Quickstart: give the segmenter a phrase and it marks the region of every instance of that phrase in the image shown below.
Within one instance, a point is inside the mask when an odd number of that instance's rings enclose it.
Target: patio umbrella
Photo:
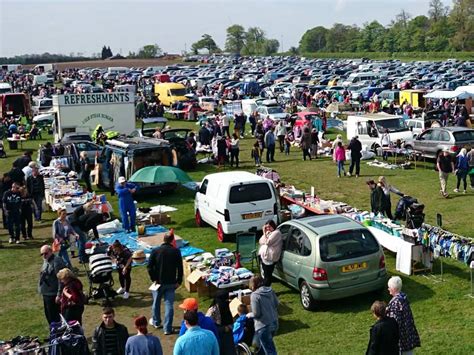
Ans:
[[[129,181],[132,182],[153,183],[157,184],[162,183],[182,183],[191,182],[192,180],[184,171],[178,168],[169,166],[149,166],[141,169],[137,171],[130,177]]]

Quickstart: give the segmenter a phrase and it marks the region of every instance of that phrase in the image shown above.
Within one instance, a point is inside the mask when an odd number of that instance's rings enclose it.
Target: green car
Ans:
[[[283,237],[283,249],[281,257],[274,270],[273,276],[300,291],[301,302],[304,309],[313,310],[318,300],[333,300],[382,289],[386,286],[386,277],[385,258],[382,248],[376,239],[367,228],[347,217],[339,215],[323,215],[293,220],[283,223],[278,227]]]

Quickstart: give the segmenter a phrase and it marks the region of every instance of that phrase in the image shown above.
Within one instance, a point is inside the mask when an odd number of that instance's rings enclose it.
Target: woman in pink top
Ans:
[[[338,142],[335,151],[334,155],[334,159],[337,163],[337,172],[339,179],[341,176],[341,171],[343,172],[344,176],[346,175],[344,167],[345,157],[345,150],[342,144],[342,142]]]

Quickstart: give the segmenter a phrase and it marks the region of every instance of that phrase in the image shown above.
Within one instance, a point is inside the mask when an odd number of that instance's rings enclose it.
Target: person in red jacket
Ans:
[[[83,291],[83,286],[81,282],[73,272],[69,268],[65,268],[58,271],[57,277],[61,284],[62,291],[59,297],[59,301],[61,313],[67,321],[75,320],[82,324],[82,315],[84,311],[84,307],[85,297]]]

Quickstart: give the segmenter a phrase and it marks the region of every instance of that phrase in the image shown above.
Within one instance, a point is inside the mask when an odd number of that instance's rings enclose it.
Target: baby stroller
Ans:
[[[116,292],[113,289],[114,282],[112,276],[113,266],[111,257],[104,253],[97,253],[89,257],[89,270],[86,264],[83,264],[89,281],[89,290],[88,299],[105,299],[105,303],[109,303],[111,297],[112,299],[116,296]],[[95,284],[99,286],[94,286]]]
[[[251,355],[255,353],[251,350],[254,340],[255,331],[254,324],[254,318],[248,318],[244,317],[239,317],[241,324],[240,331],[236,335],[236,328],[234,325],[234,341],[236,344],[236,355]]]
[[[395,220],[406,220],[405,227],[412,229],[420,228],[424,222],[424,205],[419,203],[417,199],[409,196],[403,196],[399,201],[396,208],[395,215]]]

